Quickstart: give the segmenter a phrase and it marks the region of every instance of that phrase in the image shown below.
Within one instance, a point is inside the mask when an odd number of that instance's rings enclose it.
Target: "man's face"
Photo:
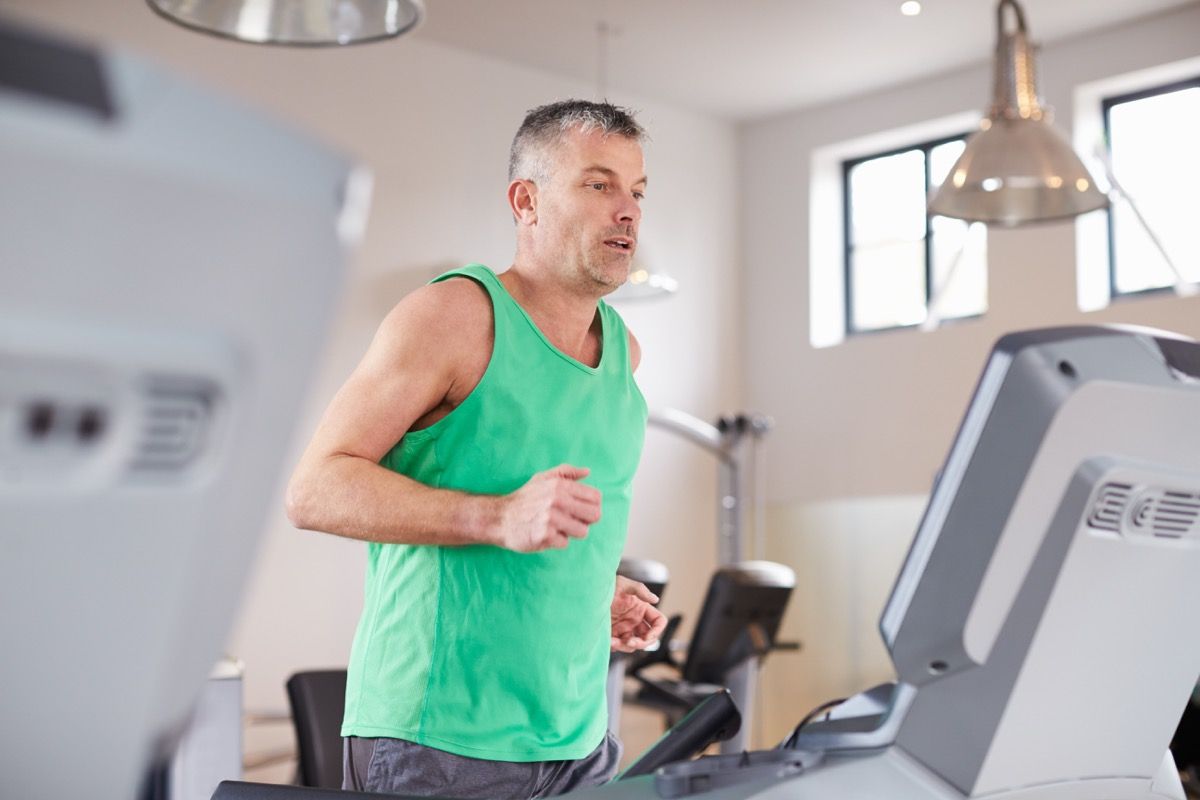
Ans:
[[[605,294],[617,288],[627,279],[636,245],[641,214],[640,204],[646,185],[642,148],[636,141],[617,135],[605,136],[598,132],[582,133],[577,130],[569,132],[551,155],[551,178],[538,187],[538,233],[544,253],[589,286]]]

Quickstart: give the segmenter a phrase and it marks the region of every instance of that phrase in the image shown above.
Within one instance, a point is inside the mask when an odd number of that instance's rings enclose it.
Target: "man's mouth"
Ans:
[[[604,244],[610,248],[627,251],[632,250],[635,243],[633,239],[626,237],[615,237],[604,240]]]

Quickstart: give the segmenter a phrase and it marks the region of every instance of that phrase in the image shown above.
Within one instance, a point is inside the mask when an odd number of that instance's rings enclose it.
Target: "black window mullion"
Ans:
[[[843,212],[843,264],[844,286],[843,298],[845,319],[844,329],[848,336],[866,332],[858,329],[855,323],[855,300],[853,282],[856,245],[853,236],[851,173],[854,168],[867,162],[897,155],[914,150],[922,152],[924,159],[924,192],[927,198],[931,185],[931,150],[940,145],[965,139],[967,134],[958,134],[921,143],[904,146],[843,162],[842,188]],[[927,309],[932,298],[933,280],[932,217],[926,213],[924,244],[925,300]],[[873,333],[907,326],[896,326],[892,328],[868,329]]]
[[[854,319],[853,278],[853,259],[854,255],[853,228],[851,213],[852,206],[850,174],[853,168],[858,162],[844,162],[843,167],[843,232],[844,256],[843,260],[844,276],[844,291],[843,295],[845,316],[844,329],[848,335],[857,332]]]
[[[1118,296],[1116,269],[1116,255],[1115,218],[1114,209],[1110,203],[1105,209],[1107,224],[1108,272],[1109,298]],[[1112,153],[1111,109],[1116,104],[1107,99],[1102,102],[1102,118],[1104,133],[1104,140],[1108,149],[1108,157],[1111,161]]]
[[[927,211],[925,218],[924,254],[925,268],[925,301],[927,318],[930,311],[930,306],[933,299],[933,282],[932,217]],[[924,162],[924,186],[925,196],[927,199],[931,183],[931,156],[934,145],[930,143],[923,148]]]

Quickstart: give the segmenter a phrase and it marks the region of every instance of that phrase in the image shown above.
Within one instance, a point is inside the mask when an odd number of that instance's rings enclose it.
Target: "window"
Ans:
[[[845,301],[845,329],[848,334],[918,325],[930,318],[946,319],[976,316],[986,311],[986,227],[926,213],[926,200],[931,189],[938,187],[964,148],[964,137],[959,135],[843,162]]]
[[[1149,227],[1186,281],[1200,281],[1200,241],[1196,220],[1196,190],[1200,181],[1200,74],[1192,78],[1144,90],[1105,98],[1102,103],[1105,138],[1108,145],[1113,175],[1144,217],[1147,226],[1141,225],[1132,206],[1118,197],[1108,212],[1109,292],[1112,297],[1155,291],[1175,285],[1177,277],[1145,228]]]

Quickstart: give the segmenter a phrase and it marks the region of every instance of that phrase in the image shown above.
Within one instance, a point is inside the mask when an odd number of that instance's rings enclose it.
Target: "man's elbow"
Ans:
[[[290,480],[285,493],[285,509],[288,520],[296,528],[309,530],[313,529],[314,522],[312,518],[313,508],[311,485],[302,475],[296,474]]]

